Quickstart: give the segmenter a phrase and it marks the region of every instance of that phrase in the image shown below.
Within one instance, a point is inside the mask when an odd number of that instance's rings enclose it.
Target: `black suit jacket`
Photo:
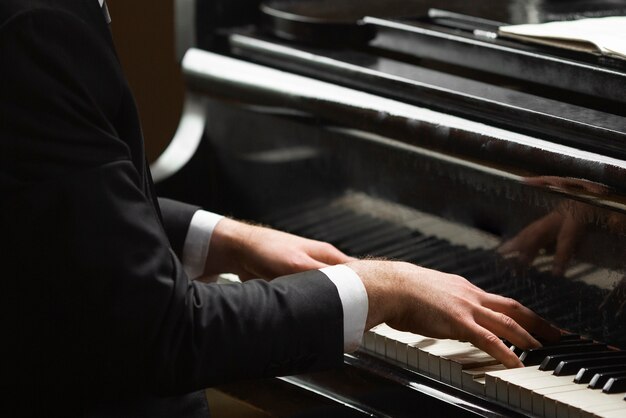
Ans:
[[[50,417],[54,412],[117,415],[126,407],[127,416],[175,415],[170,409],[146,410],[160,403],[179,407],[178,416],[191,416],[203,406],[171,397],[237,379],[295,373],[334,366],[341,362],[343,332],[341,303],[334,285],[318,271],[267,282],[254,281],[241,285],[210,285],[189,281],[178,258],[194,207],[166,200],[159,207],[145,160],[142,137],[134,102],[115,54],[110,33],[96,0],[1,0],[0,7],[0,260],[1,394],[0,408],[13,408],[25,394],[29,402],[20,406],[22,412],[42,406]],[[168,398],[156,402],[155,395]]]

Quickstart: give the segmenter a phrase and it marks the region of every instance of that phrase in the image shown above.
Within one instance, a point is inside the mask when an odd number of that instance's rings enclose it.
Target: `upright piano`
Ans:
[[[380,326],[366,333],[360,350],[346,355],[343,369],[267,381],[245,396],[252,401],[273,386],[284,394],[303,393],[316,400],[297,416],[485,416],[626,417],[626,212],[626,61],[507,39],[498,34],[499,25],[619,15],[626,15],[626,0],[504,0],[500,1],[364,0],[176,0],[178,52],[186,82],[186,102],[179,129],[168,148],[152,166],[159,193],[235,217],[265,223],[290,232],[330,242],[350,254],[404,260],[463,276],[483,289],[519,300],[564,330],[562,341],[535,351],[517,352],[528,367],[509,371],[468,343],[437,340]],[[233,393],[247,385],[228,386]]]

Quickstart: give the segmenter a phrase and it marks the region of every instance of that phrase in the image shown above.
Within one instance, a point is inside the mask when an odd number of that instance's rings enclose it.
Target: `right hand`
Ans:
[[[570,261],[573,257],[579,243],[584,237],[587,226],[593,224],[596,220],[607,219],[607,226],[611,228],[616,226],[618,214],[609,214],[590,204],[569,199],[563,201],[556,209],[525,227],[517,235],[505,242],[498,248],[498,252],[523,267],[531,265],[542,249],[546,248],[554,244],[555,248],[552,269],[552,274],[556,276],[563,276]],[[583,195],[599,197],[606,196],[610,191],[607,186],[581,179],[551,176],[528,177],[523,182],[529,185],[566,193],[570,195]]]
[[[542,345],[530,333],[535,334],[549,341],[557,341],[561,332],[526,307],[511,299],[485,292],[461,277],[432,270],[401,262],[362,260],[347,264],[361,277],[368,295],[369,307],[366,329],[384,322],[394,328],[436,338],[446,338],[468,341],[497,359],[507,367],[522,367],[520,360],[498,337],[504,338],[524,350]]]

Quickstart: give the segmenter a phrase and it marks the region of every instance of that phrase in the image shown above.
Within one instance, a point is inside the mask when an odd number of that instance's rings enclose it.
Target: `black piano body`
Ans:
[[[159,194],[198,204],[217,212],[256,221],[331,242],[356,255],[388,256],[461,274],[490,291],[517,298],[564,329],[621,350],[626,349],[626,61],[500,39],[491,30],[494,22],[519,23],[626,14],[626,0],[578,1],[433,2],[428,0],[376,2],[268,1],[262,13],[259,1],[177,0],[178,47],[187,85],[187,98],[180,127],[170,146],[152,166]],[[533,414],[462,389],[384,358],[384,351],[364,350],[346,356],[343,370],[287,378],[271,383],[282,391],[303,391],[326,401],[310,409],[311,416],[414,416],[417,410],[425,416],[520,416]],[[312,14],[310,4],[317,4],[313,18],[277,13],[283,7]],[[561,272],[554,256],[568,259]],[[334,21],[331,11],[342,11]]]

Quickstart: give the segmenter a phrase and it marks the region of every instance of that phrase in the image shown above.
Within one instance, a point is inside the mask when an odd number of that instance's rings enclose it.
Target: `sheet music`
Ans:
[[[502,36],[520,39],[530,42],[545,44],[558,47],[626,59],[626,16],[619,16],[615,17],[593,18],[572,21],[552,22],[541,24],[529,24],[499,27],[499,32]]]

